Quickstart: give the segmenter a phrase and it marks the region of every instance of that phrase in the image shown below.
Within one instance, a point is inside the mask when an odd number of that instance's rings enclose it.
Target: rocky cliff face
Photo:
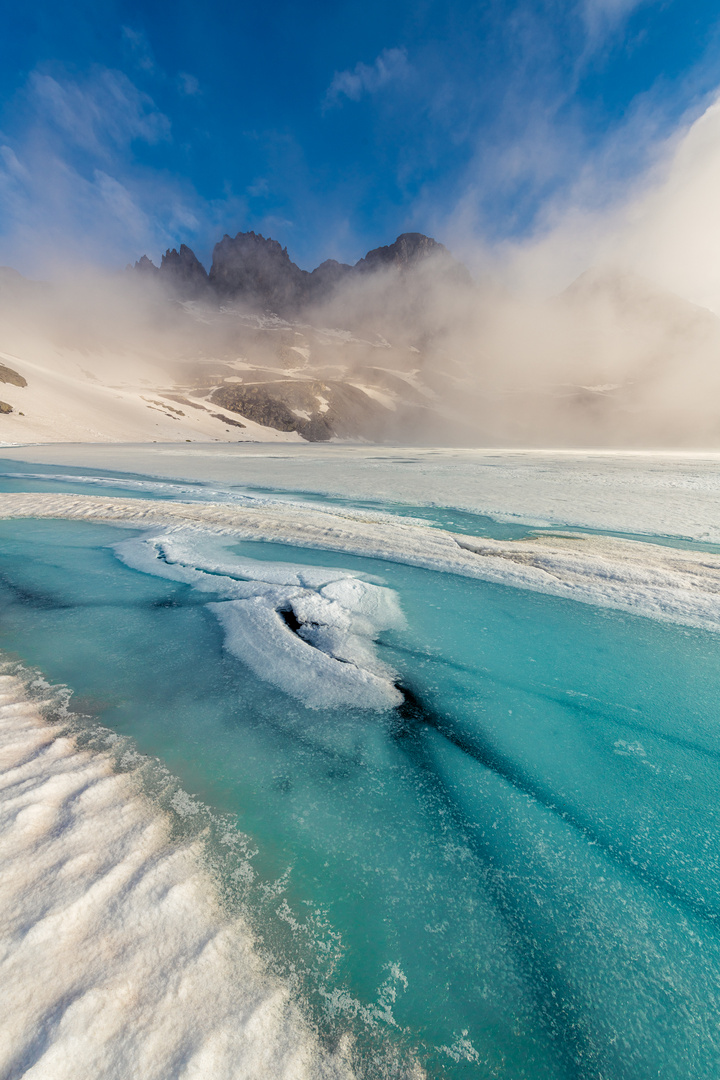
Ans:
[[[248,385],[227,384],[214,391],[210,398],[212,402],[232,412],[236,412],[256,423],[289,432],[294,431],[310,442],[327,441],[333,437],[350,438],[382,438],[388,431],[387,411],[358,387],[341,381],[321,381],[311,378],[301,379],[296,378]]]
[[[338,286],[352,278],[354,269],[351,265],[340,263],[333,259],[325,261],[312,271],[308,280],[308,296],[310,301],[314,303],[321,303],[330,298]]]
[[[286,248],[282,248],[278,242],[255,233],[238,233],[233,239],[226,234],[214,249],[209,281],[218,298],[243,301],[262,310],[271,310],[279,314],[296,310],[305,300],[307,289],[305,280],[311,276],[291,261]]]
[[[214,249],[211,269],[208,274],[191,249],[184,245],[166,252],[158,269],[145,255],[134,265],[134,271],[154,276],[175,294],[185,298],[204,297],[236,302],[259,311],[270,311],[284,317],[296,316],[303,308],[323,303],[330,299],[340,287],[373,273],[394,270],[404,276],[419,267],[432,265],[440,278],[468,285],[472,284],[469,273],[461,263],[457,262],[443,245],[420,233],[401,234],[393,244],[375,249],[353,266],[328,259],[311,272],[303,270],[291,260],[287,251],[276,241],[251,231],[237,234],[234,238],[226,234]]]
[[[208,274],[192,250],[182,243],[179,250],[174,249],[168,250],[162,258],[160,273],[165,281],[180,295],[184,298],[191,298],[199,296],[207,292],[209,285]]]
[[[466,268],[453,257],[444,245],[421,233],[406,233],[400,235],[393,244],[371,250],[366,256],[355,264],[354,271],[361,273],[371,272],[392,267],[402,271],[412,270],[431,259],[441,274],[453,274],[459,282],[470,285],[472,280]]]

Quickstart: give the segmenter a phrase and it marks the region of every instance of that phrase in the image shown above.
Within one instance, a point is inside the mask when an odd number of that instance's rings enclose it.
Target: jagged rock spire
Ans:
[[[281,315],[294,315],[306,306],[326,301],[341,283],[347,283],[356,275],[385,271],[413,272],[419,266],[433,266],[442,276],[460,284],[471,285],[471,278],[465,267],[454,259],[445,246],[421,233],[402,233],[393,244],[372,250],[353,266],[327,260],[310,273],[297,266],[277,241],[252,232],[239,232],[234,238],[226,234],[214,248],[212,266],[208,274],[191,249],[184,244],[165,253],[159,269],[144,255],[134,266],[135,271],[156,275],[176,294],[184,297],[213,296],[222,300],[234,300],[262,310],[269,310]]]
[[[165,280],[171,285],[178,294],[188,297],[198,296],[208,289],[208,274],[192,250],[186,244],[181,244],[180,249],[169,249],[162,258],[160,272]]]

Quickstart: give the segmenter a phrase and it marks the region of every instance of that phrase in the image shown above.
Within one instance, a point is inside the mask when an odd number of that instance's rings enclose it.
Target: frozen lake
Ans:
[[[3,720],[8,754],[2,800],[7,928],[2,974],[14,1012],[3,1064],[10,1075],[73,1077],[81,1066],[104,1076],[393,1076],[539,1078],[715,1078],[718,1070],[720,737],[718,733],[720,596],[717,458],[299,448],[291,453],[244,448],[40,448],[5,449],[0,467],[0,649],[8,659]]]

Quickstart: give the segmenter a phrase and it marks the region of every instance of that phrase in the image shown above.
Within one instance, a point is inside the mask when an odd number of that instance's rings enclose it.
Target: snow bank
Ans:
[[[221,914],[210,875],[203,868],[199,846],[169,842],[169,819],[141,794],[132,774],[114,772],[106,753],[81,751],[42,719],[37,704],[27,699],[22,680],[13,674],[0,674],[0,980],[3,990],[3,1023],[0,1038],[0,1074],[38,1080],[74,1080],[79,1076],[118,1080],[139,1076],[146,1080],[238,1080],[350,1078],[350,1069],[341,1058],[323,1054],[283,983],[264,971],[246,926]]]

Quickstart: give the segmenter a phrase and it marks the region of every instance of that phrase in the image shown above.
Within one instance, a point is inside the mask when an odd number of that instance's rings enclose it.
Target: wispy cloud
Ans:
[[[187,72],[180,72],[177,77],[176,83],[180,93],[185,96],[194,97],[201,93],[200,83],[197,77]]]
[[[168,139],[170,135],[170,121],[155,105],[151,97],[138,89],[122,72],[99,68],[83,80],[60,79],[37,72],[31,73],[26,97],[36,123],[46,124],[65,140],[92,153],[105,154],[111,146],[122,147],[137,139],[153,144]]]
[[[123,73],[99,68],[80,80],[32,72],[22,95],[23,113],[0,140],[0,258],[29,273],[43,273],[55,263],[89,261],[119,265],[147,248],[154,252],[175,240],[178,232],[186,236],[198,227],[197,197],[189,184],[138,164],[132,149],[134,143],[156,144],[171,139],[170,122],[149,96],[138,89]]]
[[[324,105],[325,109],[341,104],[344,97],[352,101],[359,101],[364,95],[373,94],[390,83],[405,79],[410,71],[406,50],[402,48],[390,48],[382,51],[373,64],[369,65],[362,62],[357,63],[353,69],[336,72],[326,93]]]
[[[580,9],[580,14],[584,24],[587,40],[587,51],[592,52],[601,47],[608,37],[620,29],[635,10],[650,3],[655,3],[659,0],[581,0]]]
[[[127,26],[122,26],[122,38],[125,49],[136,66],[143,71],[150,73],[156,72],[157,66],[149,41],[143,31]]]

